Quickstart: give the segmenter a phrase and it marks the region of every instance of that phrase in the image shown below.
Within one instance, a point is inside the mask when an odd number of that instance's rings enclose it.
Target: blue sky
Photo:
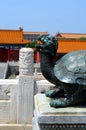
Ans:
[[[0,3],[0,29],[19,29],[20,26],[23,27],[24,31],[40,31],[44,32],[46,31],[51,34],[55,34],[59,32],[68,33],[86,33],[86,0],[1,0]]]

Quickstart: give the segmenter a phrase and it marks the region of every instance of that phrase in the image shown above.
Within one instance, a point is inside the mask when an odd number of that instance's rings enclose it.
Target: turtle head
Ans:
[[[36,44],[36,47],[37,51],[44,53],[48,53],[52,56],[54,57],[56,54],[58,46],[57,39],[56,40],[53,36],[49,36],[41,35],[38,39],[38,44]]]

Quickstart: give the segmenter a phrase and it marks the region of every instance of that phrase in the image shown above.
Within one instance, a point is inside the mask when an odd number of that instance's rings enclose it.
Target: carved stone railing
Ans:
[[[33,111],[33,106],[34,88],[34,84],[33,67],[34,65],[33,60],[33,50],[29,48],[24,48],[20,50],[19,63],[19,75],[17,79],[0,79],[0,130],[4,129],[8,130],[9,129],[14,129],[14,127],[19,130],[27,130],[25,129],[31,130],[32,125]]]
[[[18,79],[9,79],[11,80],[4,79],[0,79],[0,124],[15,123],[17,123],[17,93],[18,83]]]

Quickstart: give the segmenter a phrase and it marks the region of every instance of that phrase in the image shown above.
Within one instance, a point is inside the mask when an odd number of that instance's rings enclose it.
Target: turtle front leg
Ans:
[[[62,88],[57,88],[57,86],[55,86],[53,90],[47,90],[45,93],[46,96],[52,98],[60,97],[64,97],[65,92],[64,91]]]
[[[56,108],[60,107],[64,107],[73,106],[79,104],[86,103],[86,90],[84,91],[82,91],[74,95],[70,96],[68,96],[68,95],[62,98],[55,98],[51,99],[50,104],[50,106]]]
[[[51,99],[50,104],[51,107],[57,108],[62,107],[66,107],[72,105],[73,100],[72,96],[71,98],[67,98],[66,97],[62,98],[59,98],[55,99],[57,98]]]

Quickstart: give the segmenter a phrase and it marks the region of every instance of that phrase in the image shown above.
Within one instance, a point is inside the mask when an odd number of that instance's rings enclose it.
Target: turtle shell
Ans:
[[[54,71],[55,75],[61,82],[73,84],[77,84],[86,86],[86,50],[81,50],[79,51],[71,52],[65,55],[59,60],[57,61],[54,67]]]

